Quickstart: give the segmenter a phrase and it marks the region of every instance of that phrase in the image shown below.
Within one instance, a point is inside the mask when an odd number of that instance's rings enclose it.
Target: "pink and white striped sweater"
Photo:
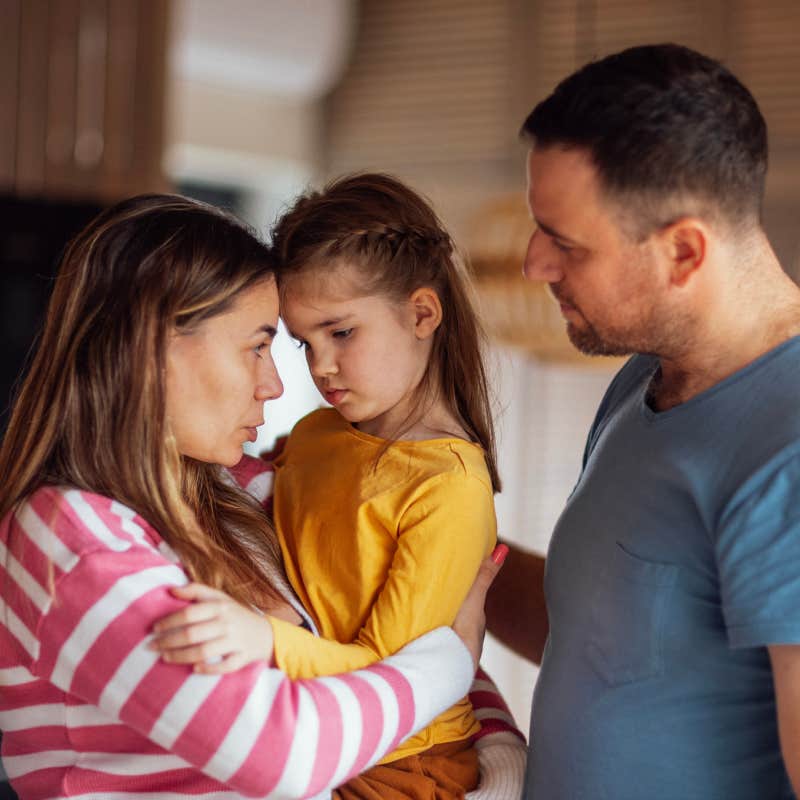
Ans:
[[[182,605],[167,590],[188,578],[158,533],[131,510],[107,497],[66,488],[44,488],[34,493],[16,514],[0,522],[0,728],[3,732],[3,763],[22,800],[54,797],[119,798],[237,797],[300,798],[327,791],[370,765],[466,692],[471,680],[471,662],[465,647],[449,629],[433,631],[377,665],[345,676],[291,682],[280,672],[257,663],[227,676],[198,676],[185,667],[165,664],[147,646],[153,622]]]

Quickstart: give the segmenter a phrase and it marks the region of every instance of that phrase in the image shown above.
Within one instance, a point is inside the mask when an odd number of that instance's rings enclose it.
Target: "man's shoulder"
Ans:
[[[597,428],[598,424],[629,398],[631,394],[650,381],[658,366],[658,358],[650,355],[636,354],[629,358],[612,379],[598,408],[594,423],[593,430]]]

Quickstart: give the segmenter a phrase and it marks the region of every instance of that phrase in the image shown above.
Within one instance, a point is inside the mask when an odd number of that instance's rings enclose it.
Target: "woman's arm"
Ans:
[[[111,542],[99,542],[92,552],[76,554],[40,519],[32,533],[44,535],[44,542],[28,539],[28,530],[20,531],[16,569],[0,571],[3,598],[31,659],[25,666],[42,679],[100,709],[225,785],[246,796],[296,798],[325,791],[362,771],[458,699],[468,688],[474,664],[466,648],[451,630],[440,629],[410,645],[396,656],[361,672],[319,680],[293,681],[261,662],[225,676],[195,675],[187,667],[165,664],[148,646],[153,623],[181,606],[168,589],[186,582],[184,572],[151,548],[132,541],[127,531],[110,531]],[[63,559],[54,565],[55,584],[49,589],[35,578],[36,570],[26,568],[26,559],[39,559],[55,541],[63,548]]]
[[[497,687],[480,667],[468,695],[482,729],[474,738],[479,761],[481,777],[479,788],[467,794],[467,800],[518,800],[522,796],[527,755],[527,749],[524,736],[516,726],[510,711]]]

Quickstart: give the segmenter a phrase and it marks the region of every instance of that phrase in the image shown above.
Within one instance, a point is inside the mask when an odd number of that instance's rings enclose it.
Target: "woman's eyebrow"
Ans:
[[[253,336],[255,336],[261,333],[265,333],[274,339],[277,335],[278,332],[276,327],[268,324],[260,326],[254,331]]]

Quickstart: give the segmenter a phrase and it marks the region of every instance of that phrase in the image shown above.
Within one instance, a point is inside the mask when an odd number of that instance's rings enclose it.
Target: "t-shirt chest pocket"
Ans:
[[[596,672],[610,685],[621,685],[660,675],[663,670],[663,628],[669,601],[680,568],[674,565],[647,561],[631,554],[620,543],[615,543],[613,554],[606,569],[599,575],[592,599],[590,614],[590,632],[586,646],[586,655]]]

